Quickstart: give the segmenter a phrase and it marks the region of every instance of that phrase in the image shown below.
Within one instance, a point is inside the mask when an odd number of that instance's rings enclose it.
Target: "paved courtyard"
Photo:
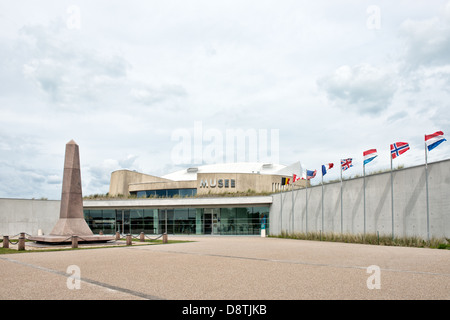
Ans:
[[[338,299],[450,299],[450,250],[444,250],[378,246],[253,237],[169,236],[169,239],[190,240],[194,242],[152,245],[51,252],[38,252],[0,255],[0,269],[2,273],[0,280],[0,299],[90,299],[118,299],[219,300]],[[77,283],[67,272],[70,265],[78,268],[81,281]]]

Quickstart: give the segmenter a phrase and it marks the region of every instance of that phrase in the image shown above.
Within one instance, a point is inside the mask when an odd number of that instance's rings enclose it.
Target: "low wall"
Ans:
[[[342,182],[342,215],[341,211],[341,182],[324,184],[323,189],[323,219],[322,215],[322,186],[320,185],[305,189],[285,192],[273,195],[273,201],[270,212],[270,234],[277,235],[283,231],[290,232],[327,232],[357,234],[364,234],[364,180],[362,177]],[[366,233],[374,233],[378,232],[382,235],[392,235],[392,230],[395,236],[417,236],[427,240],[427,218],[425,165],[398,170],[393,172],[394,189],[394,212],[392,216],[391,185],[391,172],[366,176],[366,221],[365,225]],[[450,160],[428,164],[429,180],[429,223],[430,237],[443,237],[450,238]]]
[[[38,230],[41,229],[44,234],[49,234],[59,218],[60,206],[60,201],[50,200],[11,199],[0,199],[0,235],[7,235],[12,236],[22,232],[34,235],[38,235]]]

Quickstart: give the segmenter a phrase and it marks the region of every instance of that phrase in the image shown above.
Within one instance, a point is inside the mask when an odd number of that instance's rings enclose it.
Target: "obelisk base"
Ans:
[[[93,235],[93,233],[84,219],[80,218],[60,218],[57,222],[53,229],[50,233],[50,235],[82,235],[84,236]]]

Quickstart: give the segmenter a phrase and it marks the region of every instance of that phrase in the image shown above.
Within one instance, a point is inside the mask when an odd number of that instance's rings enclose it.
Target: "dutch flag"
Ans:
[[[448,141],[444,138],[444,134],[442,131],[438,131],[434,133],[429,135],[425,135],[425,142],[428,149],[428,151],[430,151],[435,148],[440,144],[445,141]]]
[[[371,149],[363,152],[364,161],[364,165],[365,165],[370,162],[378,156],[377,154],[377,150],[375,149]]]

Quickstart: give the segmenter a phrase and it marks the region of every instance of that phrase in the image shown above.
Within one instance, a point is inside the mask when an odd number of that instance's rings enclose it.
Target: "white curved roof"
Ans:
[[[241,162],[237,163],[226,163],[206,165],[184,169],[162,176],[162,178],[178,181],[195,180],[197,179],[197,173],[255,173],[271,175],[283,175],[290,176],[294,174],[301,176],[302,170],[300,162],[297,162],[289,166],[279,164],[248,162]]]

